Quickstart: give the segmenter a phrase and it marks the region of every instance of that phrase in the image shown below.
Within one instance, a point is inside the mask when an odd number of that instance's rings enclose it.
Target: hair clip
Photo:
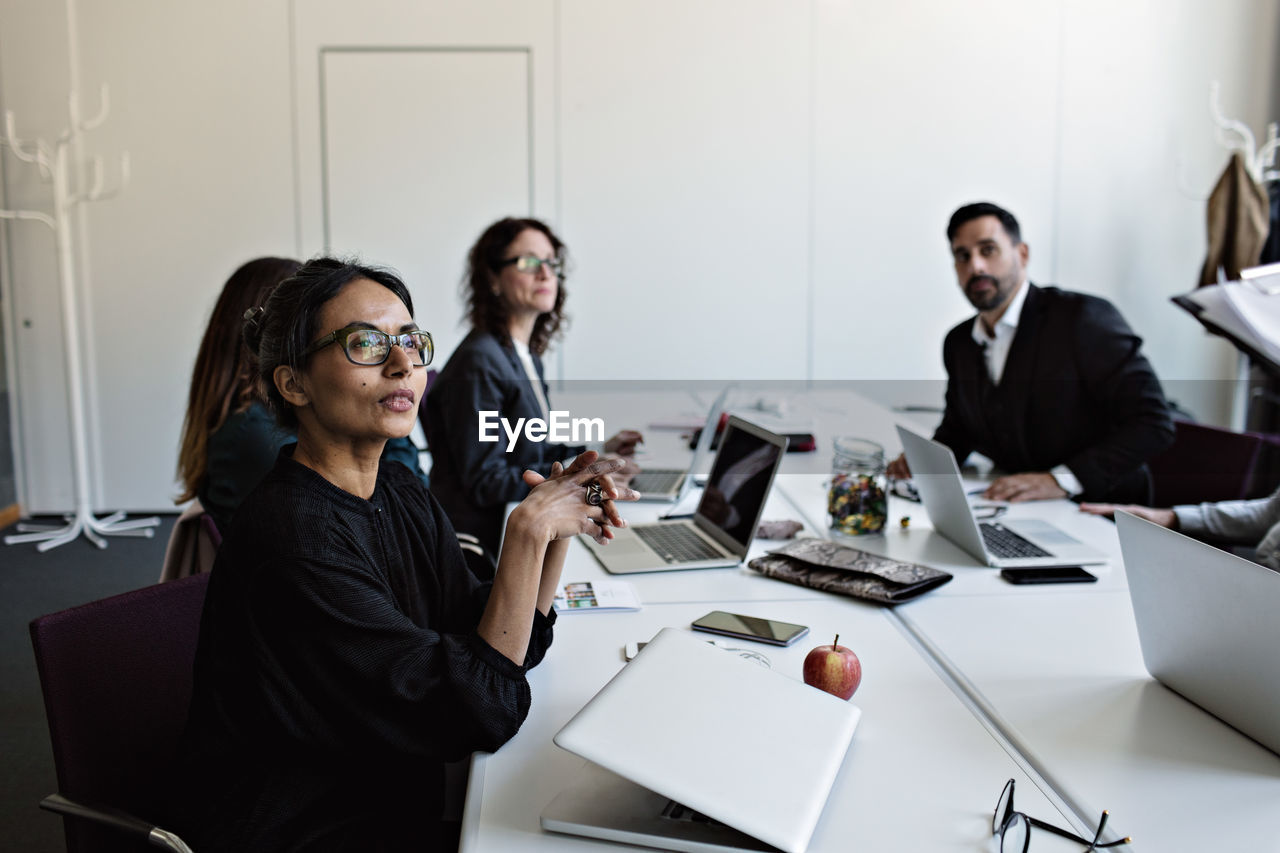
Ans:
[[[253,320],[262,314],[264,309],[261,307],[251,307],[244,312],[243,318],[245,321],[249,321]]]

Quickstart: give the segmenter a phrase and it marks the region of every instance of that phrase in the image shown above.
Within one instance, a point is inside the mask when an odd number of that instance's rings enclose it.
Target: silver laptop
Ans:
[[[727,397],[732,386],[725,387],[711,405],[706,422],[700,433],[690,465],[687,469],[655,468],[641,470],[630,482],[630,487],[639,492],[641,501],[678,502],[686,496],[694,484],[695,476],[710,448]]]
[[[591,761],[574,783],[560,793],[541,814],[543,829],[675,850],[764,850],[803,851],[811,839],[862,714],[857,706],[706,643],[683,629],[665,628],[554,737],[556,744]],[[768,720],[803,720],[804,725],[761,725]]]
[[[731,415],[726,426],[707,484],[692,519],[672,519],[615,530],[615,538],[604,546],[585,536],[579,537],[606,570],[615,574],[737,566],[746,558],[778,468],[786,449],[788,439]]]
[[[1280,573],[1124,512],[1116,513],[1116,522],[1144,663],[1152,677],[1274,752],[1280,753],[1280,624]]]
[[[986,565],[999,568],[1091,564],[1107,562],[1109,556],[1043,520],[1029,519],[981,522],[974,518],[956,461],[950,448],[898,425],[897,429],[912,475],[912,479],[935,529],[948,539]]]

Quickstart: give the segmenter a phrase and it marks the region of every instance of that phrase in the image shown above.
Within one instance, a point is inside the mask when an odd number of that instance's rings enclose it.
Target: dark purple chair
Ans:
[[[1153,506],[1160,507],[1249,498],[1252,478],[1264,441],[1263,436],[1253,433],[1241,433],[1184,420],[1175,420],[1175,440],[1172,446],[1149,461],[1153,487]]]
[[[190,853],[180,839],[140,818],[157,814],[162,792],[174,783],[168,770],[187,717],[201,613],[210,574],[204,573],[145,588],[37,618],[29,626],[48,719],[59,792],[43,800],[40,807],[63,814],[68,853],[95,851],[137,851],[153,847]]]

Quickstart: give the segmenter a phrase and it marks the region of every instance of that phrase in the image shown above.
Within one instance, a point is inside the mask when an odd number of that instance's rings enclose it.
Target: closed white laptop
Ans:
[[[1108,556],[1044,520],[1026,519],[979,523],[974,517],[954,455],[948,447],[898,425],[898,432],[914,483],[935,530],[986,565],[1003,568],[1105,563]]]
[[[1116,513],[1116,523],[1145,667],[1157,680],[1271,750],[1280,754],[1280,573],[1171,530],[1125,513]]]
[[[682,500],[692,488],[697,471],[710,448],[727,397],[733,385],[725,387],[712,403],[705,423],[699,435],[689,469],[646,468],[640,471],[630,482],[630,487],[639,492],[641,501],[655,501],[668,502]]]
[[[578,537],[607,571],[613,574],[736,566],[744,560],[753,541],[775,475],[786,449],[787,439],[732,415],[726,426],[706,486],[692,519],[672,519],[615,530],[615,537],[605,546],[588,537]]]
[[[793,853],[806,850],[861,716],[859,707],[712,645],[682,629],[666,628],[627,665],[553,738],[558,745],[589,760],[584,777],[561,793],[541,815],[545,829],[678,850],[768,849],[756,841]],[[708,832],[706,821],[661,818],[670,800],[745,834]],[[641,820],[646,809],[659,816],[659,820]]]

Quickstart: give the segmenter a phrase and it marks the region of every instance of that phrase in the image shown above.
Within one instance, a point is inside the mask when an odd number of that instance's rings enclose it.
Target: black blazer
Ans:
[[[1172,443],[1175,431],[1157,376],[1140,350],[1141,342],[1114,307],[1103,298],[1028,284],[1029,289],[999,387],[991,385],[981,347],[971,338],[972,318],[956,326],[947,334],[942,351],[948,375],[945,415],[934,437],[951,448],[960,463],[974,450],[991,458],[998,468],[1010,473],[1046,471],[1064,463],[1084,486],[1081,500],[1150,503],[1151,493],[1146,461]]]
[[[501,341],[487,332],[472,330],[451,356],[427,395],[427,433],[433,461],[429,488],[443,506],[457,532],[475,535],[496,559],[501,538],[505,504],[522,499],[530,492],[521,475],[527,468],[548,476],[553,462],[567,460],[582,452],[586,447],[525,440],[522,435],[508,454],[505,433],[496,444],[478,441],[478,412],[496,411],[514,425],[518,418],[543,417],[534,389],[509,339]],[[546,396],[547,391],[541,359],[536,354],[532,357]]]

